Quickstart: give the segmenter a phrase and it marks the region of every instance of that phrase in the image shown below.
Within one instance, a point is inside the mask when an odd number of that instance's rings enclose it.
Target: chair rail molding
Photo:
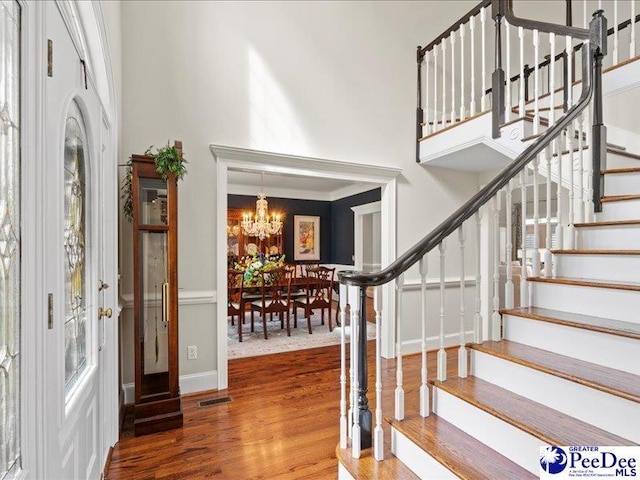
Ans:
[[[388,233],[382,236],[381,241],[382,253],[381,262],[384,267],[389,264],[396,258],[396,201],[397,177],[402,173],[401,169],[394,167],[283,154],[221,145],[211,144],[210,150],[216,163],[216,189],[217,193],[216,232],[216,250],[214,254],[216,259],[226,259],[226,225],[227,219],[228,171],[241,169],[246,171],[293,175],[327,179],[346,180],[380,186],[382,190],[381,201],[381,230]],[[228,367],[226,302],[217,302],[217,359],[218,389],[228,388]],[[382,332],[382,355],[388,358],[394,356],[395,326],[391,312],[395,312],[395,296],[392,286],[386,286],[383,290],[383,301],[386,306]],[[226,262],[218,261],[217,265],[216,290],[226,292]]]

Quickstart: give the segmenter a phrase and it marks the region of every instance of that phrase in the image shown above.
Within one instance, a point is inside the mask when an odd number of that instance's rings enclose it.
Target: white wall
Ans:
[[[199,291],[215,290],[214,228],[215,196],[214,162],[207,146],[211,143],[347,161],[400,167],[404,170],[398,185],[398,254],[406,250],[477,190],[476,175],[439,169],[428,170],[414,163],[416,45],[427,43],[478,2],[472,1],[377,2],[171,2],[129,1],[122,4],[123,78],[123,115],[122,158],[174,139],[183,139],[189,172],[179,186],[179,287]],[[215,309],[212,304],[196,308],[181,307],[181,336],[197,339],[199,352],[215,349]],[[121,263],[123,293],[131,292],[131,232],[129,224],[122,221]],[[189,372],[215,370],[215,354],[189,364]],[[186,351],[181,350],[181,373],[186,373]],[[125,365],[124,382],[130,377],[131,365]],[[130,317],[122,327],[131,329]],[[187,331],[197,324],[198,332]]]

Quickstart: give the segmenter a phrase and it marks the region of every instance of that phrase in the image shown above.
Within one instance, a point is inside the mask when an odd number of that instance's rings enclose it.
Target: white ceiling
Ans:
[[[267,197],[273,197],[331,201],[373,189],[380,185],[355,181],[289,174],[265,172],[263,178],[261,173],[249,170],[230,170],[228,172],[228,194],[256,195],[260,192],[261,184],[264,188],[264,192]]]

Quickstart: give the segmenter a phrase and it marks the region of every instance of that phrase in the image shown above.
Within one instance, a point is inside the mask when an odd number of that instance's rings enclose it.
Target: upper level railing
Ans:
[[[529,306],[531,284],[528,277],[551,276],[554,267],[551,250],[554,243],[572,245],[575,234],[571,227],[576,222],[587,218],[600,208],[600,172],[606,157],[606,130],[602,123],[602,62],[607,50],[607,24],[601,10],[594,13],[588,29],[518,18],[514,14],[511,0],[494,0],[491,4],[491,17],[495,30],[493,54],[495,65],[492,76],[492,113],[494,124],[504,124],[506,112],[511,110],[509,90],[502,67],[502,43],[507,43],[506,51],[509,58],[508,35],[503,36],[501,30],[506,25],[518,29],[521,39],[525,31],[531,31],[534,39],[533,64],[540,65],[540,34],[547,35],[551,58],[555,58],[555,37],[560,35],[565,51],[572,51],[576,43],[582,43],[580,65],[581,95],[575,102],[569,92],[568,110],[556,120],[553,73],[549,97],[549,116],[543,121],[539,99],[539,68],[535,68],[537,99],[533,108],[535,137],[530,145],[491,181],[448,218],[383,270],[371,273],[343,272],[339,273],[341,325],[351,327],[350,383],[347,379],[345,327],[342,338],[341,401],[340,405],[341,447],[347,449],[351,437],[352,456],[359,457],[361,449],[373,445],[375,458],[382,459],[382,392],[380,360],[380,336],[381,306],[379,286],[395,281],[398,294],[398,304],[395,319],[396,364],[395,419],[404,419],[404,397],[402,365],[402,295],[405,271],[417,264],[420,276],[422,340],[420,415],[429,416],[429,391],[427,387],[426,345],[427,311],[426,303],[427,255],[436,250],[440,266],[440,304],[436,315],[439,320],[438,380],[446,380],[445,321],[445,255],[449,238],[456,231],[460,254],[460,288],[458,376],[467,377],[465,340],[469,322],[465,313],[465,247],[467,243],[467,221],[473,221],[476,245],[475,308],[472,324],[473,342],[480,342],[483,321],[493,340],[500,340],[500,307]],[[376,314],[376,422],[374,430],[368,404],[367,343],[364,299],[366,287],[374,287],[374,307]],[[461,32],[479,16],[484,34],[489,2],[482,2],[424,49],[425,65],[437,60],[437,50],[446,51],[445,42],[456,32]],[[493,257],[491,318],[483,319],[480,309],[480,257],[486,249]],[[423,123],[428,128],[444,129],[467,115],[466,102],[453,102],[450,109],[443,109],[438,119],[426,114]],[[481,248],[480,230],[482,210],[489,214],[489,226],[494,242]],[[585,169],[584,140],[588,122],[592,165]],[[513,192],[518,187],[520,191],[520,216],[511,215],[515,203]],[[504,298],[500,296],[501,277],[500,260],[503,256],[505,267]],[[515,287],[512,265],[516,260],[520,271],[519,287]],[[555,219],[552,213],[552,185],[555,180],[557,211]],[[484,74],[479,87],[472,82],[470,92],[486,92]],[[544,202],[539,201],[541,177],[546,179],[546,194]],[[504,253],[500,248],[500,227],[504,223],[506,228]],[[520,42],[519,56],[521,66],[525,65],[524,43]],[[593,101],[593,113],[590,123],[583,115]],[[544,225],[546,236],[544,252],[540,247],[541,230]],[[592,195],[583,196],[583,183],[590,183]],[[519,239],[513,226],[514,218],[520,222]],[[533,203],[532,224],[529,223],[529,203]],[[469,111],[470,116],[476,96],[471,94]],[[546,207],[546,218],[540,216],[540,205]],[[524,97],[521,93],[518,100],[524,113]],[[566,218],[560,216],[564,208],[570,212]],[[350,386],[349,403],[346,396],[348,382]],[[441,106],[449,106],[444,95]],[[482,101],[481,111],[489,107]],[[550,233],[555,224],[555,237]]]

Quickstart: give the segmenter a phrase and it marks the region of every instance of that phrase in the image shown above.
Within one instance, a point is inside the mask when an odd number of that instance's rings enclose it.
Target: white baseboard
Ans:
[[[180,391],[181,395],[210,390],[214,390],[218,388],[218,374],[216,370],[209,371],[185,375],[181,375],[179,379]],[[124,404],[130,404],[134,403],[135,391],[135,387],[134,383],[128,383],[122,385],[124,393]]]
[[[421,339],[414,339],[410,340],[402,341],[402,354],[409,354],[421,352]],[[445,347],[459,345],[460,336],[459,333],[445,334]],[[426,337],[426,346],[427,350],[436,350],[440,348],[439,340],[439,336]],[[473,340],[473,330],[465,331],[465,344]]]

